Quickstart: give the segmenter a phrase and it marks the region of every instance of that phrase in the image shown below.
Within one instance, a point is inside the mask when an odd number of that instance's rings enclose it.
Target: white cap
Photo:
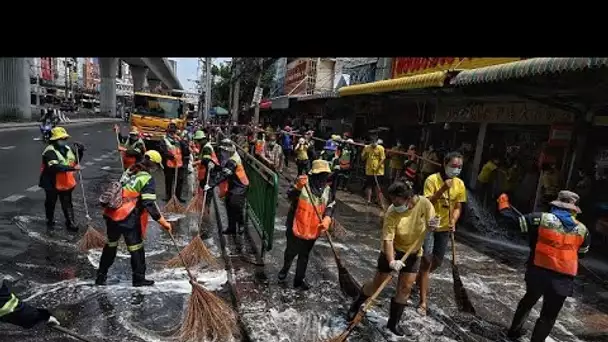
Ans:
[[[378,139],[377,142],[378,145],[382,145],[383,144],[383,140],[382,139]]]

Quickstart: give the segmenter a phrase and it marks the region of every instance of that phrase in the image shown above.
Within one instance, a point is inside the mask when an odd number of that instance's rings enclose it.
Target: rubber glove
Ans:
[[[300,190],[304,188],[308,181],[308,177],[305,175],[299,175],[297,179],[295,184],[295,188],[298,190]]]
[[[203,187],[203,191],[205,192],[209,191],[212,187],[207,184]]]
[[[170,223],[162,216],[158,221],[159,224],[166,230],[170,233],[172,232],[172,227]]]
[[[50,325],[60,326],[60,323],[54,316],[50,316],[48,320],[47,319],[47,324]]]
[[[318,226],[318,229],[322,232],[328,231],[330,224],[331,226],[332,218],[328,216],[325,216],[322,221]]]
[[[389,267],[394,270],[398,272],[406,265],[400,260],[394,260],[389,263]]]

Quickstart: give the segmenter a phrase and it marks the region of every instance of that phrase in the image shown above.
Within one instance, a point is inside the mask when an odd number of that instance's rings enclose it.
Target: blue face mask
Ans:
[[[403,204],[405,205],[397,206],[393,206],[393,210],[398,213],[405,213],[409,208],[407,204]]]

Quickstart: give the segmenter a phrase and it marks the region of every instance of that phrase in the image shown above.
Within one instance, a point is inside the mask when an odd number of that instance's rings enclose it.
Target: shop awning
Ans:
[[[299,96],[296,101],[305,101],[319,99],[335,98],[338,97],[338,93],[335,91],[324,91],[326,92],[315,93],[315,94]]]
[[[542,75],[555,74],[570,71],[574,71],[608,66],[608,58],[532,58],[524,60],[474,69],[461,71],[458,75],[451,79],[450,84],[455,86],[459,86],[497,82],[515,79]]]
[[[349,86],[343,87],[339,89],[339,96],[345,96],[358,95],[388,92],[416,89],[435,87],[443,87],[448,74],[447,71],[440,71],[430,73],[399,78]]]

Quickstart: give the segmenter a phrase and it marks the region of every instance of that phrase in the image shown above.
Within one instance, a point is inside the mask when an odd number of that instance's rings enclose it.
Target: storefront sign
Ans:
[[[349,81],[349,85],[361,84],[366,83],[374,82],[375,80],[376,64],[374,63],[372,64],[365,64],[349,68],[344,69],[343,73],[350,76]]]
[[[392,78],[397,78],[419,74],[428,73],[445,70],[451,70],[455,69],[459,70],[480,68],[492,65],[501,64],[521,60],[521,58],[492,58],[458,57],[418,57],[414,58],[408,57],[397,57],[393,59]]]
[[[568,146],[568,143],[571,141],[573,133],[573,127],[569,125],[552,125],[549,135],[548,144],[551,146]]]
[[[302,95],[306,94],[307,90],[307,83],[308,83],[306,79],[309,73],[310,65],[310,60],[307,58],[303,58],[290,62],[287,66],[287,68],[284,86],[284,93],[287,95]]]
[[[468,122],[504,124],[543,125],[549,125],[555,123],[570,123],[574,121],[574,113],[569,112],[537,104],[523,103],[518,102],[516,103],[499,103],[477,104],[465,106],[456,106],[452,107],[445,105],[439,106],[438,110],[435,117],[435,122]]]

